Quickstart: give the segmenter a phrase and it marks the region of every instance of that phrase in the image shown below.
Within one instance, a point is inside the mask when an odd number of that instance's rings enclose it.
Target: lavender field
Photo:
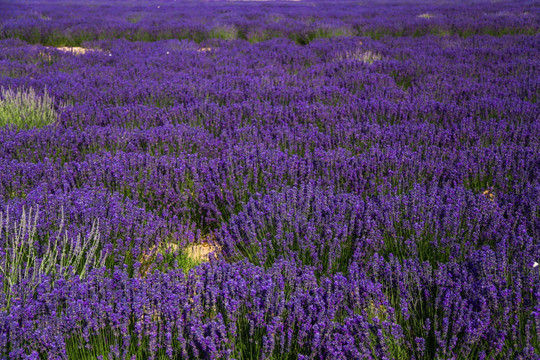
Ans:
[[[453,359],[540,359],[540,3],[533,1],[179,1],[106,0],[83,1],[15,1],[0,1],[0,359],[288,359]]]

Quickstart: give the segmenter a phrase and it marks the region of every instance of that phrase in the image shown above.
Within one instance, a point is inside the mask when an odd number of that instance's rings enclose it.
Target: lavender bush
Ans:
[[[83,237],[80,233],[74,238],[70,239],[64,229],[64,218],[62,214],[57,234],[54,239],[50,238],[40,239],[37,233],[37,225],[39,212],[31,208],[27,211],[23,210],[19,223],[10,221],[9,210],[5,215],[0,212],[0,239],[2,239],[0,265],[0,270],[3,282],[3,288],[7,301],[6,309],[9,310],[12,291],[17,286],[23,286],[33,289],[39,285],[44,277],[59,278],[69,278],[75,276],[84,277],[90,269],[104,266],[105,258],[99,248],[101,247],[98,222],[93,223],[89,233]]]
[[[21,91],[15,91],[11,89],[2,87],[0,90],[0,127],[11,126],[16,128],[41,127],[54,123],[57,118],[57,113],[54,106],[54,99],[50,97],[46,90],[42,97],[37,95],[33,88]]]
[[[102,1],[70,3],[50,0],[29,4],[17,1],[0,3],[0,101],[10,98],[11,114],[0,122],[0,359],[35,359],[540,359],[540,211],[539,6],[533,1],[436,3],[423,1],[353,3],[348,1],[250,2]]]

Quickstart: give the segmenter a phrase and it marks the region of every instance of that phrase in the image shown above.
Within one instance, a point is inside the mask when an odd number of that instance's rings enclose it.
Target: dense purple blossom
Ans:
[[[111,1],[89,4],[53,1],[0,3],[0,87],[53,95],[58,121],[42,128],[0,127],[0,211],[12,219],[5,229],[16,229],[27,208],[38,209],[35,238],[27,239],[40,263],[50,241],[62,231],[68,239],[87,233],[99,222],[100,253],[106,256],[105,267],[90,269],[84,277],[43,275],[34,283],[30,275],[0,292],[0,359],[109,359],[540,359],[540,267],[540,191],[539,26],[540,8],[533,1],[499,2],[333,2],[145,2]],[[182,268],[180,249],[201,243],[217,249],[208,262]],[[9,232],[0,233],[0,266],[10,259]],[[177,249],[158,253],[148,269],[148,258],[164,244],[175,244]],[[62,46],[83,46],[87,52],[77,53]]]

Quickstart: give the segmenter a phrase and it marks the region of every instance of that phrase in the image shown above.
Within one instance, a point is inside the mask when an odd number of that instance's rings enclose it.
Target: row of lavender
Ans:
[[[467,17],[452,26],[463,31],[484,24],[480,35],[465,38],[449,34],[414,37],[349,37],[312,41],[304,47],[289,39],[289,27],[279,23],[278,38],[261,42],[207,40],[200,44],[187,40],[167,40],[149,43],[109,39],[122,36],[114,26],[105,35],[87,26],[100,23],[95,18],[74,19],[69,7],[41,5],[39,24],[48,24],[45,17],[63,15],[56,31],[69,34],[73,22],[79,22],[89,35],[110,38],[86,43],[84,55],[11,39],[0,41],[0,86],[47,91],[55,97],[60,120],[54,125],[38,129],[3,128],[0,132],[0,209],[17,222],[29,208],[39,208],[34,247],[42,255],[58,232],[66,230],[69,238],[88,233],[99,220],[100,252],[106,259],[104,266],[88,270],[84,277],[43,276],[36,283],[25,277],[0,293],[0,356],[7,358],[234,358],[443,359],[540,358],[540,273],[534,262],[540,262],[540,153],[538,34],[525,35],[538,21],[538,8],[524,1],[518,5],[490,4],[470,8]],[[424,36],[420,20],[449,22],[468,8],[373,5],[352,12],[375,33],[389,30],[379,22],[389,14]],[[145,253],[160,243],[174,242],[182,246],[209,240],[218,248],[217,258],[186,273],[168,257],[158,257],[150,270],[140,271]],[[132,25],[153,40],[153,31],[170,31],[175,39],[184,25],[173,15],[182,11],[187,22],[208,29],[192,8],[164,3],[138,9],[151,19],[168,18],[164,25]],[[266,5],[276,14],[295,22],[318,14],[329,23],[345,19],[342,8],[322,3]],[[238,25],[252,14],[255,20],[268,13],[248,4],[207,4],[204,10],[220,23]],[[34,27],[16,16],[34,12],[19,5],[10,7],[13,17],[1,28],[5,38]],[[118,3],[111,23],[130,17],[133,7]],[[501,27],[516,35],[492,38],[485,29]],[[9,258],[8,238],[0,234],[0,260]]]
[[[529,0],[498,2],[477,1],[443,2],[436,4],[428,0],[395,2],[389,1],[381,5],[380,1],[359,2],[355,1],[308,1],[236,2],[232,1],[184,2],[173,0],[154,1],[150,4],[141,1],[121,0],[88,3],[82,2],[66,3],[60,0],[44,2],[14,2],[10,4],[0,4],[0,8],[6,14],[0,30],[0,38],[19,38],[29,42],[58,46],[80,46],[82,42],[102,39],[121,38],[137,41],[152,41],[168,39],[188,39],[198,42],[213,38],[224,39],[239,39],[258,42],[276,38],[288,38],[300,44],[305,44],[315,39],[339,36],[367,36],[375,38],[386,36],[422,36],[430,34],[467,36],[484,34],[500,36],[510,34],[536,34],[539,29],[537,3]]]

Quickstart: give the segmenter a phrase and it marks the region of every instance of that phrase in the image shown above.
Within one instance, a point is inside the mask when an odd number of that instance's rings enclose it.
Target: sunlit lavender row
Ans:
[[[85,3],[54,1],[1,3],[0,10],[0,359],[395,359],[399,360],[540,359],[540,108],[540,5],[532,1],[492,2],[418,2],[236,1],[190,2],[97,1]]]

